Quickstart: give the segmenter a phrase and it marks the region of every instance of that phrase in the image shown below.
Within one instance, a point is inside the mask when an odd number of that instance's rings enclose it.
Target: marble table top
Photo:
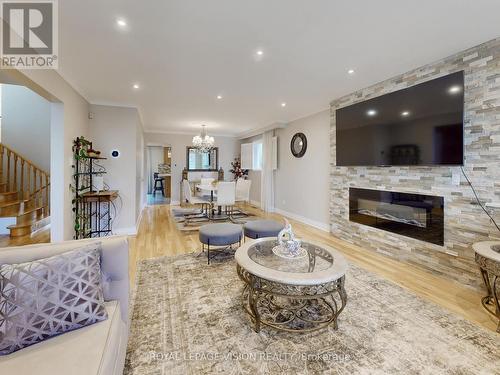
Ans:
[[[318,285],[337,280],[344,276],[347,270],[347,262],[341,253],[328,246],[311,241],[303,242],[302,245],[307,251],[316,253],[316,262],[310,267],[301,263],[309,261],[309,257],[302,259],[284,259],[274,254],[271,249],[278,243],[276,237],[269,237],[248,241],[235,252],[235,259],[238,265],[250,273],[263,279],[289,285]],[[325,258],[332,259],[330,261]]]
[[[476,253],[484,257],[500,263],[500,241],[482,241],[484,242],[480,242],[473,244],[473,248]],[[497,246],[498,251],[493,250],[492,247],[494,247]]]

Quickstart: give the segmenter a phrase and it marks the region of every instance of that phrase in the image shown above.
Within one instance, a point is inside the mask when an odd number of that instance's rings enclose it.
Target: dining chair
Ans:
[[[237,203],[242,202],[246,204],[250,202],[250,194],[251,180],[247,180],[239,178],[236,182],[236,201]],[[237,207],[235,211],[240,215],[245,216],[249,216],[249,214],[241,209],[240,207]]]
[[[212,203],[207,200],[196,196],[193,196],[191,189],[191,185],[190,185],[188,180],[183,180],[183,187],[184,199],[189,203],[196,206],[200,206],[201,209],[200,214],[202,214],[207,217]],[[192,216],[194,215],[183,215],[186,216]]]
[[[236,195],[236,189],[235,182],[219,182],[217,188],[217,197],[215,203],[217,206],[225,208],[225,213],[231,216],[235,203]]]
[[[200,181],[200,183],[202,186],[206,186],[212,184],[215,179],[213,178],[204,178],[202,177]],[[200,196],[206,198],[210,197],[210,195],[203,191],[201,191],[197,194]],[[215,197],[215,192],[214,195]]]
[[[250,200],[250,194],[251,180],[247,180],[239,178],[236,182],[236,202],[243,202],[248,203]]]
[[[209,185],[216,179],[212,178],[203,178],[202,176],[201,181],[201,185],[205,186],[208,185]]]

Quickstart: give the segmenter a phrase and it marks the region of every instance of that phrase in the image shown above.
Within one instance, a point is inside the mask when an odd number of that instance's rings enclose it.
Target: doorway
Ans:
[[[172,181],[171,172],[172,150],[170,146],[164,146],[148,145],[146,149],[147,157],[147,176],[148,180],[147,197],[147,205],[154,205],[169,204],[171,200],[171,183]]]
[[[50,206],[51,135],[51,103],[26,86],[14,84],[2,84],[0,86],[0,242],[0,247],[14,246],[50,242]]]

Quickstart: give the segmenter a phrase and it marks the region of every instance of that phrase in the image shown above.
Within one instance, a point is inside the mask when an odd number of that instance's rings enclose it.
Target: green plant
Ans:
[[[82,230],[81,225],[82,220],[86,220],[88,219],[86,215],[81,213],[77,213],[77,205],[79,204],[78,193],[84,189],[84,188],[71,184],[69,189],[75,194],[75,198],[71,201],[73,205],[72,210],[74,213],[74,226],[75,234],[74,238],[79,240],[78,236]],[[73,142],[72,150],[74,159],[76,163],[83,159],[88,158],[88,150],[92,148],[92,143],[86,139],[82,136],[76,138]],[[75,182],[77,181],[77,177],[75,172],[74,177]],[[75,168],[75,165],[72,167]]]
[[[73,142],[73,146],[72,148],[75,160],[79,160],[88,157],[88,150],[92,147],[92,143],[86,139],[82,136],[81,137],[77,137]]]

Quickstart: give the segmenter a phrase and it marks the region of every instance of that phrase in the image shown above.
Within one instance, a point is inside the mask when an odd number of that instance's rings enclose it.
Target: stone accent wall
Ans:
[[[465,150],[465,169],[483,202],[500,202],[500,38],[499,38],[340,98],[331,102],[331,123],[330,216],[331,232],[337,237],[365,248],[399,260],[417,265],[435,273],[473,287],[480,287],[481,281],[478,269],[474,261],[474,252],[471,247],[472,243],[500,237],[498,232],[474,199],[470,188],[458,167],[336,167],[336,109],[404,88],[461,70],[465,71],[465,120],[464,124]],[[442,247],[350,222],[348,199],[349,187],[357,187],[444,196],[445,205],[445,246]],[[453,175],[461,175],[460,186],[452,184]],[[500,209],[491,209],[492,215],[500,221]]]

